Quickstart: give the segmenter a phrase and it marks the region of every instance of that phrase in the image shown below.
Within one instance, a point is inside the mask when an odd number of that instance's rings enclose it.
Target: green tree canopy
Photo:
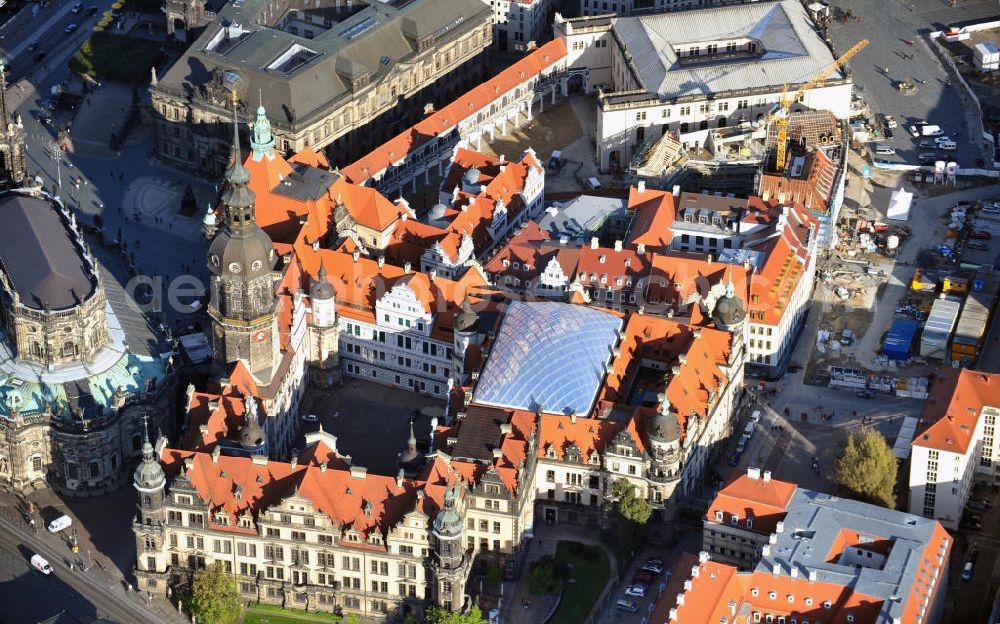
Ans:
[[[605,511],[615,514],[618,519],[618,533],[626,550],[635,551],[646,538],[648,531],[648,522],[652,514],[653,509],[648,501],[636,495],[636,486],[626,479],[620,479],[613,482],[610,491],[603,502]]]
[[[191,614],[197,617],[197,621],[201,623],[224,624],[233,624],[238,620],[242,612],[242,600],[238,592],[235,579],[223,570],[221,564],[214,564],[207,569],[200,570],[196,573],[187,606]]]
[[[530,592],[536,596],[547,595],[555,592],[559,587],[559,583],[556,577],[555,564],[554,559],[550,556],[543,556],[531,566],[527,579],[527,587]]]
[[[605,510],[617,512],[622,519],[644,526],[652,515],[652,507],[649,502],[637,496],[634,484],[624,478],[613,482],[610,492],[605,499]]]
[[[477,606],[473,606],[468,614],[463,614],[436,607],[430,607],[425,614],[425,624],[486,624],[481,612]]]
[[[851,433],[843,451],[837,461],[834,477],[836,483],[853,497],[868,502],[890,508],[895,508],[893,490],[897,477],[897,463],[891,449],[883,436],[878,430],[866,429]]]

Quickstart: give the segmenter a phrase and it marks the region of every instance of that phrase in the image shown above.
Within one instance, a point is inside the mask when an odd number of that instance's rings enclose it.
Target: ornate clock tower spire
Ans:
[[[226,187],[222,197],[224,208],[221,226],[209,246],[208,266],[212,274],[210,292],[209,313],[213,322],[213,345],[217,361],[226,364],[244,359],[252,373],[265,383],[270,382],[270,374],[277,362],[279,342],[276,335],[277,303],[272,272],[275,256],[270,238],[257,224],[254,215],[255,195],[248,186],[251,176],[243,164],[236,110],[238,102],[235,92],[233,96],[234,132],[231,163],[225,174]]]

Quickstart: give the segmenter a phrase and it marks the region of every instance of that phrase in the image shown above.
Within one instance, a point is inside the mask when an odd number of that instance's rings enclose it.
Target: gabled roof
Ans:
[[[482,109],[499,97],[553,66],[567,55],[564,38],[559,37],[541,46],[492,78],[460,96],[450,104],[433,113],[352,164],[343,169],[343,173],[353,182],[362,183],[379,175],[391,166],[400,164],[406,157],[429,141],[449,134],[465,119],[476,116]]]
[[[983,408],[989,406],[1000,409],[1000,375],[965,369],[959,370],[943,366],[936,375],[912,445],[965,455],[970,450]]]
[[[363,186],[351,184],[344,184],[339,187],[340,199],[356,223],[380,231],[385,230],[405,214],[410,215],[403,207],[390,201],[375,189]]]
[[[809,271],[814,260],[809,254],[809,246],[817,226],[817,219],[801,206],[785,206],[775,225],[775,230],[766,238],[750,244],[748,248],[763,252],[766,258],[763,267],[752,275],[750,287],[751,296],[747,308],[752,311],[765,315],[756,322],[778,325],[794,291],[805,274]]]
[[[794,483],[785,482],[770,478],[766,480],[757,472],[752,476],[744,472],[724,486],[712,502],[704,517],[709,523],[732,525],[732,517],[737,516],[739,527],[763,534],[774,533],[777,523],[785,518],[788,505],[797,487]],[[721,522],[717,517],[718,512],[724,513]],[[748,519],[752,521],[752,525],[746,523]]]
[[[634,212],[633,222],[629,232],[627,243],[634,245],[643,244],[652,251],[660,251],[668,249],[673,236],[671,227],[676,216],[676,210],[674,197],[671,192],[649,189],[645,189],[640,193],[636,187],[629,187],[628,209]]]
[[[579,448],[582,463],[587,463],[594,452],[602,453],[607,443],[620,431],[625,427],[624,423],[606,419],[574,417],[552,414],[541,414],[540,421],[537,454],[538,458],[546,458],[550,447],[558,460],[566,460],[566,448],[573,444]]]
[[[310,462],[293,465],[288,463],[165,448],[160,455],[166,474],[175,476],[182,473],[188,478],[202,500],[208,502],[212,513],[208,524],[214,530],[244,532],[256,530],[238,527],[238,517],[248,511],[255,520],[265,511],[289,496],[296,495],[311,501],[317,510],[327,514],[335,525],[343,530],[355,529],[365,538],[372,533],[384,535],[410,511],[416,508],[432,518],[442,506],[446,484],[404,478],[398,486],[395,478],[370,473],[360,476],[353,474],[350,468],[337,465],[324,467]],[[229,519],[226,525],[215,523],[215,515],[218,511],[225,513]],[[422,499],[416,495],[419,489],[425,493]],[[342,545],[351,546],[346,540]]]

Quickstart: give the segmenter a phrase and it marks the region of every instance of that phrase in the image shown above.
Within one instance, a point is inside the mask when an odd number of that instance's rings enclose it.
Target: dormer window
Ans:
[[[739,520],[739,516],[736,514],[732,514],[731,519],[731,524],[735,525],[738,524]]]
[[[626,258],[624,261],[624,266],[629,267],[631,266],[631,260],[630,258]]]
[[[600,255],[599,258],[599,263],[605,263],[606,257],[605,255]]]
[[[716,520],[721,521],[719,522],[724,521],[724,512],[721,510],[717,510],[715,516],[716,516]]]

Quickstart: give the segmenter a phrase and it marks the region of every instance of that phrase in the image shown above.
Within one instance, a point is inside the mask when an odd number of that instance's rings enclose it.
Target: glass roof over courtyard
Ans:
[[[512,302],[507,309],[493,347],[476,387],[474,398],[480,404],[533,411],[541,407],[544,412],[566,414],[575,413],[583,415],[590,412],[606,371],[622,322],[618,316],[584,306],[554,302]]]

